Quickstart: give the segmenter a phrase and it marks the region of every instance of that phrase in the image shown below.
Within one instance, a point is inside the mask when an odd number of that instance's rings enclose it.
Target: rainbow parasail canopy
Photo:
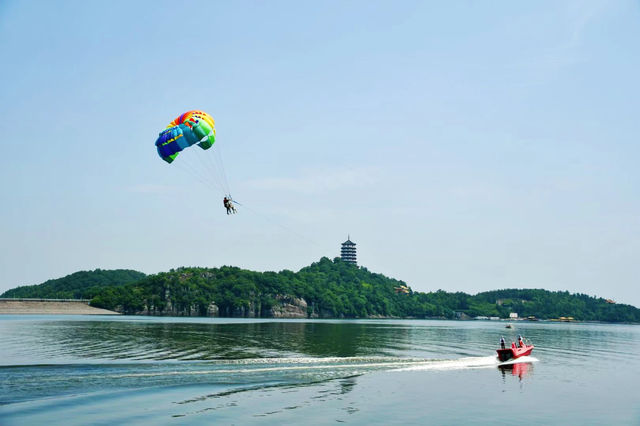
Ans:
[[[155,143],[159,156],[169,164],[177,157],[179,152],[195,144],[206,150],[210,148],[215,141],[215,123],[213,118],[203,111],[193,110],[184,113],[170,123],[165,130],[160,133]]]

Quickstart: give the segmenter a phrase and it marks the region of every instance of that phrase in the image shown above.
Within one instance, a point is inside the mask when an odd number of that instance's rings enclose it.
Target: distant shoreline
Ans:
[[[122,313],[94,307],[88,305],[89,300],[59,299],[0,299],[0,316],[5,315],[123,315]],[[350,321],[369,319],[374,320],[415,320],[422,319],[426,320],[459,321],[463,322],[482,321],[501,323],[510,322],[514,324],[535,322],[552,323],[597,324],[613,324],[640,325],[634,322],[612,322],[588,320],[581,320],[563,321],[559,319],[549,319],[533,321],[525,319],[504,319],[496,320],[467,318],[469,319],[450,319],[442,317],[417,318],[413,317],[398,317],[392,316],[386,317],[378,315],[365,318],[322,318],[278,317],[265,317],[261,318],[251,317],[226,317],[186,316],[192,318],[226,318],[249,319],[276,319],[327,320],[333,320],[340,319]],[[134,316],[147,317],[166,317],[185,318],[182,316],[133,314]]]
[[[89,306],[88,301],[84,300],[67,300],[63,299],[57,300],[33,299],[0,299],[0,315],[22,315],[26,314],[43,315],[55,314],[66,315],[120,315],[119,313],[112,311]]]

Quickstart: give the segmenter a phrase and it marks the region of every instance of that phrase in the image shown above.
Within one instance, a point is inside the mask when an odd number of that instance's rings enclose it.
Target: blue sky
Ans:
[[[359,262],[370,270],[406,281],[415,290],[479,291],[502,288],[541,288],[585,293],[639,306],[640,202],[640,119],[640,6],[636,1],[463,2],[284,2],[168,2],[4,1],[0,5],[1,140],[0,291],[93,268],[133,268],[150,274],[179,266],[235,266],[255,270],[296,270],[324,256],[335,257],[348,234],[358,245]],[[210,185],[203,184],[182,166],[166,165],[157,155],[153,144],[159,131],[178,114],[191,109],[204,109],[216,119],[217,143],[232,193],[243,205],[236,217],[225,216],[215,174],[209,173]]]

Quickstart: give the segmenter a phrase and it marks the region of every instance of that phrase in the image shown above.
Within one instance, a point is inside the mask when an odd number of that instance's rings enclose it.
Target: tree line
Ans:
[[[133,270],[80,272],[58,280],[51,280],[39,286],[20,287],[5,293],[2,297],[75,298],[89,298],[94,306],[130,314],[211,316],[215,305],[215,315],[232,317],[271,317],[275,307],[301,300],[306,301],[305,315],[312,318],[366,318],[377,317],[416,318],[443,318],[448,319],[480,316],[509,318],[510,313],[515,312],[521,317],[535,317],[542,320],[569,316],[579,321],[640,322],[640,310],[630,305],[614,304],[597,297],[558,291],[554,292],[541,289],[513,289],[489,291],[471,295],[461,292],[448,292],[441,290],[426,293],[413,291],[403,282],[336,259],[323,258],[299,271],[259,272],[228,266],[216,268],[183,267],[148,276]]]
[[[62,278],[48,280],[42,284],[22,286],[4,292],[0,297],[5,298],[35,298],[58,299],[92,299],[106,287],[119,286],[124,285],[138,281],[146,276],[144,273],[132,270],[119,269],[117,270],[108,270],[96,269],[92,271],[79,271]]]

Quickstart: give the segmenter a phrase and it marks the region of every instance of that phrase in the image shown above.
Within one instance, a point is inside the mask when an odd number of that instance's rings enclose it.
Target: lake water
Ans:
[[[505,322],[476,321],[376,320],[351,321],[69,316],[0,316],[0,425],[227,424],[369,424],[502,425],[525,424],[590,425],[640,425],[640,326],[541,322],[517,322],[514,329],[505,329]],[[494,353],[500,336],[513,340],[520,333],[537,345],[532,355],[506,367],[499,367]]]

